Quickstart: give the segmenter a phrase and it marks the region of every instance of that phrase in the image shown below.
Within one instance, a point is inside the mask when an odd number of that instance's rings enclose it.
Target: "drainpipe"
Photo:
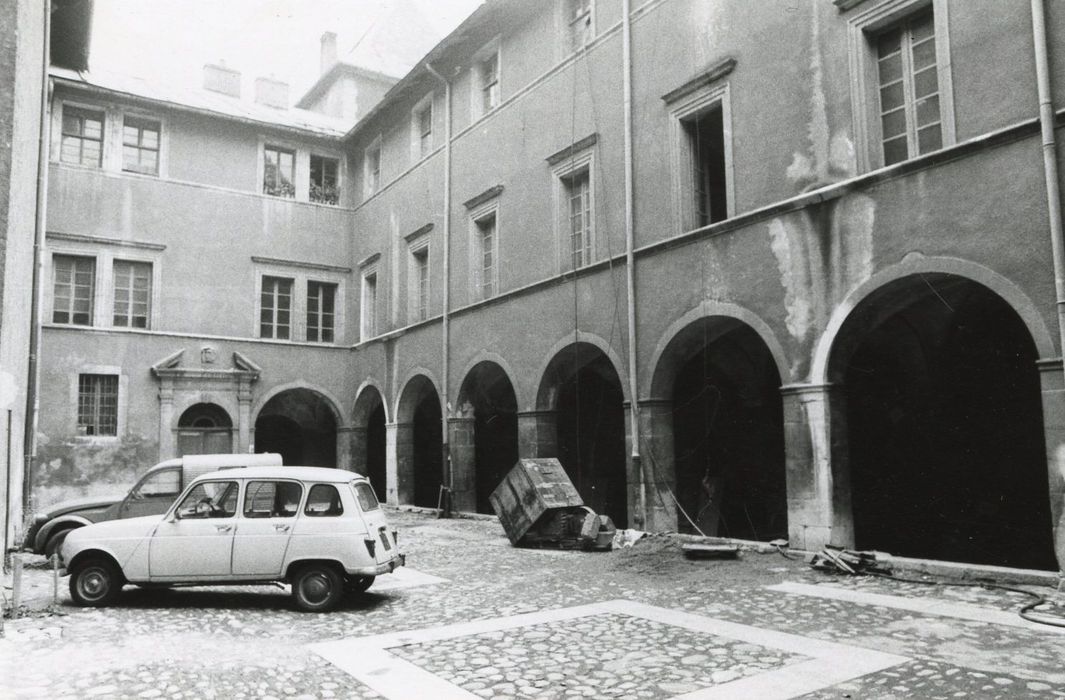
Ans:
[[[648,521],[646,483],[641,462],[637,370],[636,314],[634,255],[634,201],[632,99],[631,12],[630,0],[622,0],[623,18],[622,33],[623,59],[624,149],[626,264],[627,298],[628,377],[630,405],[631,457],[633,472],[638,480],[639,516],[643,521],[639,524],[645,528]]]
[[[45,0],[43,4],[44,32],[41,77],[40,113],[35,215],[30,312],[30,332],[28,354],[26,409],[24,420],[24,462],[22,492],[22,506],[24,512],[30,502],[33,470],[36,455],[36,434],[39,411],[39,396],[40,308],[41,300],[40,287],[42,252],[44,244],[46,221],[46,206],[50,124],[50,108],[51,82],[48,72],[50,59],[51,0]]]
[[[442,420],[444,483],[448,486],[442,515],[450,515],[453,503],[454,480],[449,447],[448,418],[450,414],[449,365],[450,303],[449,297],[450,287],[451,174],[452,166],[452,112],[451,83],[438,73],[430,63],[425,63],[425,69],[445,86],[444,208],[443,227],[443,259],[442,328],[442,387],[444,403]]]
[[[1055,125],[1055,112],[1050,87],[1047,33],[1043,0],[1031,0],[1035,60],[1043,156],[1055,282],[1060,351],[1065,357],[1065,243],[1063,239],[1063,228],[1060,183],[1058,170]],[[1065,576],[1065,513],[1054,529],[1055,551],[1060,569]]]

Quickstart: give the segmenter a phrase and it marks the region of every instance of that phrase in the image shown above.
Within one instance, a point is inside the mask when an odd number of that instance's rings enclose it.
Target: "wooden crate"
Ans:
[[[559,461],[554,458],[541,459],[520,459],[489,497],[490,502],[512,544],[516,544],[545,513],[552,509],[582,506],[583,502]]]

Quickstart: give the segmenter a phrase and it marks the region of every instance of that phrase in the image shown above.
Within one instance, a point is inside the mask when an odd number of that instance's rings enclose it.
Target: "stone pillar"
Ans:
[[[1059,569],[1065,576],[1065,376],[1061,359],[1056,358],[1048,360],[1041,360],[1037,363],[1040,373],[1044,431],[1047,455],[1050,503],[1054,533],[1054,546]]]
[[[386,502],[391,505],[412,504],[414,499],[414,436],[413,423],[386,423]]]
[[[790,546],[795,549],[818,550],[829,543],[847,547],[854,547],[854,537],[848,454],[846,439],[845,404],[842,394],[831,385],[789,385],[781,388],[783,408],[789,531]]]
[[[336,428],[336,468],[354,472],[357,471],[352,459],[352,433],[354,429],[346,426]]]
[[[518,427],[518,450],[519,458],[545,458],[558,456],[557,411],[551,410],[537,410],[517,413]]]
[[[252,395],[250,381],[241,381],[238,386],[238,412],[237,435],[237,451],[242,453],[253,451],[251,416],[251,409]]]
[[[174,432],[172,428],[173,422],[173,381],[168,378],[162,378],[158,396],[160,404],[159,419],[159,457],[160,461],[171,458],[176,456]]]
[[[452,475],[452,509],[462,512],[477,512],[475,439],[475,420],[471,410],[470,415],[464,415],[448,418],[448,436]]]
[[[349,443],[351,466],[352,470],[364,476],[368,476],[368,427],[353,427],[349,429],[350,438]]]
[[[640,459],[638,464],[632,459],[631,406],[629,402],[624,403],[625,419],[625,439],[629,526],[651,532],[676,532],[678,524],[678,513],[672,495],[676,487],[673,435],[672,401],[659,399],[644,399],[639,401]],[[642,500],[645,508],[640,510]]]

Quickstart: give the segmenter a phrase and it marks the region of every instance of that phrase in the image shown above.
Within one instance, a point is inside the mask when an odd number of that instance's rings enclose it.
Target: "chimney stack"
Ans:
[[[288,100],[288,92],[289,88],[288,84],[273,78],[260,77],[255,80],[255,102],[264,105],[275,108],[286,109],[289,107]]]
[[[320,74],[325,74],[333,65],[337,63],[337,33],[330,31],[326,31],[321,37],[320,60]]]
[[[216,64],[205,64],[203,70],[203,89],[239,98],[241,94],[241,73],[225,66],[224,60]]]

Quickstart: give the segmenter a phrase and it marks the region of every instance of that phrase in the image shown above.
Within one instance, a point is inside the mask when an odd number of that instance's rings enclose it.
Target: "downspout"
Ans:
[[[1044,0],[1031,0],[1035,60],[1045,180],[1047,193],[1048,215],[1051,238],[1059,335],[1059,350],[1065,357],[1065,243],[1063,235],[1062,211],[1055,128],[1055,112],[1051,92]],[[1060,570],[1065,573],[1065,513],[1054,529],[1055,551]]]
[[[622,31],[623,69],[624,137],[626,266],[627,298],[627,330],[628,378],[630,401],[630,422],[632,470],[638,480],[639,487],[638,498],[639,525],[645,528],[648,519],[647,506],[647,487],[641,460],[637,371],[636,306],[636,292],[634,262],[634,188],[632,102],[631,0],[622,0],[623,17]]]
[[[442,438],[443,482],[448,486],[441,515],[450,515],[452,510],[454,489],[454,477],[450,458],[448,417],[451,414],[449,380],[450,286],[450,240],[451,216],[452,127],[452,112],[451,83],[438,73],[430,63],[425,63],[425,69],[445,86],[445,117],[444,184],[443,248],[442,333],[442,388],[444,404],[442,414]]]
[[[36,457],[36,436],[39,411],[39,400],[38,391],[40,367],[39,363],[40,341],[41,268],[46,224],[47,187],[50,127],[50,108],[51,82],[49,75],[50,56],[51,0],[43,2],[44,24],[44,33],[41,75],[40,116],[38,146],[34,240],[33,249],[27,384],[23,447],[24,451],[24,462],[22,492],[23,512],[30,504],[33,468]]]

